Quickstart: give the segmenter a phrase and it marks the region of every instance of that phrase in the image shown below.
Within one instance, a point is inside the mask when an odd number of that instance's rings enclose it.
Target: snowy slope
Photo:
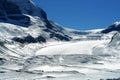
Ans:
[[[112,56],[112,58],[116,59],[117,60],[117,58],[119,59],[119,53],[120,53],[120,50],[119,50],[120,49],[120,42],[119,39],[120,39],[120,35],[119,35],[119,32],[114,32],[114,35],[112,36],[111,41],[107,45],[104,45],[104,44],[100,45],[94,48],[94,50],[95,52],[93,52],[94,54],[99,55],[104,57],[104,56],[111,57]],[[96,53],[97,50],[98,52]],[[99,51],[98,50],[99,50]]]
[[[40,51],[37,51],[36,55],[60,55],[58,54],[62,55],[65,54],[63,55],[77,54],[85,54],[92,55],[92,51],[91,51],[93,47],[94,47],[105,42],[106,42],[106,40],[104,41],[100,40],[102,41],[92,40],[94,41],[82,41],[74,43],[75,42],[71,43],[73,42],[69,43],[65,43],[57,45],[54,45],[49,47],[49,46],[39,50]],[[87,49],[86,46],[89,46]]]
[[[72,40],[71,39],[71,37],[66,34],[66,30],[65,29],[60,27],[53,22],[52,22],[47,19],[47,15],[41,8],[37,7],[34,3],[29,0],[2,0],[0,4],[3,6],[0,6],[0,22],[1,20],[0,25],[2,28],[3,26],[2,31],[6,31],[6,27],[9,28],[7,32],[9,33],[4,34],[4,32],[2,33],[1,31],[1,35],[8,36],[14,36],[13,39],[15,41],[19,42],[19,40],[22,40],[22,43],[26,43],[28,40],[28,38],[33,39],[30,41],[28,41],[32,43],[35,42],[45,42],[49,40],[66,41]],[[14,33],[18,34],[20,33],[21,36],[16,35],[16,37]],[[16,26],[17,28],[17,29],[13,31],[13,28],[14,30]],[[21,35],[22,34],[28,34],[26,35]],[[11,33],[8,35],[6,34]],[[11,30],[11,31],[9,30],[10,28]]]
[[[42,9],[38,7],[30,0],[1,0],[0,7],[0,79],[3,80],[67,80],[65,79],[74,80],[95,80],[111,78],[119,78],[120,76],[120,64],[119,66],[120,59],[119,55],[120,51],[120,33],[115,30],[115,32],[113,28],[118,30],[119,24],[119,22],[115,23],[112,27],[108,28],[112,30],[106,34],[100,32],[104,30],[102,29],[101,29],[82,31],[65,28],[54,22],[47,19],[47,14]]]
[[[103,49],[107,49],[108,48],[104,48],[108,43],[109,45],[109,41],[105,40],[101,41],[97,40],[99,41],[87,41],[69,42],[59,42],[61,43],[55,42],[45,44],[33,43],[32,43],[23,47],[19,45],[16,45],[5,43],[3,47],[1,44],[0,50],[6,53],[6,55],[4,55],[4,64],[1,65],[0,68],[2,68],[1,72],[2,71],[4,72],[5,76],[0,78],[0,79],[4,79],[8,77],[6,76],[10,76],[11,78],[11,80],[14,79],[32,79],[41,80],[48,79],[48,80],[52,78],[54,80],[63,80],[67,78],[70,78],[70,80],[77,80],[81,79],[85,80],[89,79],[93,80],[97,80],[101,78],[105,78],[103,79],[110,78],[118,78],[120,74],[119,67],[118,62],[119,64],[118,58],[115,60],[114,58],[106,56],[102,56],[94,54],[94,53],[98,53],[100,50],[100,49],[95,52],[95,49],[100,45],[104,45]],[[30,52],[32,54],[24,54]],[[20,71],[21,73],[22,74],[18,75]],[[12,71],[12,73],[10,74],[8,73]],[[95,74],[96,74],[96,76],[92,76]],[[26,77],[24,76],[22,75],[26,75]],[[1,75],[3,74],[1,73],[0,73]],[[70,77],[71,75],[72,77],[72,78]],[[110,66],[112,67],[107,67]],[[16,50],[16,54],[15,52]],[[114,67],[113,65],[114,63]]]
[[[104,33],[108,33],[112,31],[120,31],[120,22],[117,22],[113,23],[113,24],[109,26],[105,29],[100,32]]]

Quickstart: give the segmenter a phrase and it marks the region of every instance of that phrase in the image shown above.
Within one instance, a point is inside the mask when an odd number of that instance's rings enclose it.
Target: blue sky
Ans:
[[[120,21],[120,0],[33,0],[34,2],[44,10],[45,10],[47,14],[49,19],[54,21],[58,23],[63,26],[75,29],[83,30],[96,29],[100,28],[104,28],[113,23],[113,22]]]

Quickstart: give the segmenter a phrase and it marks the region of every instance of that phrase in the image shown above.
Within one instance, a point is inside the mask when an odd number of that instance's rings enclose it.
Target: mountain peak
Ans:
[[[0,4],[0,21],[1,21],[14,24],[17,25],[23,26],[24,27],[28,27],[30,26],[32,21],[31,20],[30,16],[35,17],[37,17],[41,20],[47,24],[45,25],[49,28],[52,28],[52,26],[49,22],[47,18],[47,15],[44,10],[43,10],[37,6],[30,0],[2,0]]]
[[[47,15],[44,10],[43,10],[37,6],[30,0],[2,0],[0,4],[0,22],[2,22],[4,23],[1,27],[0,31],[5,31],[6,33],[6,27],[7,29],[7,30],[11,37],[12,36],[13,36],[12,40],[19,42],[26,43],[30,43],[35,42],[33,43],[40,42],[46,42],[46,41],[51,39],[54,40],[63,40],[67,41],[71,39],[68,35],[68,34],[64,33],[66,32],[64,28],[62,28],[58,25],[57,25],[53,22],[52,22],[47,19]],[[23,36],[22,37],[18,37],[18,36],[22,36],[20,35],[20,34],[16,36],[14,36],[14,33],[18,33],[19,32],[23,34],[24,34],[26,35],[22,35]],[[18,29],[18,32],[17,30],[13,30],[12,26],[16,27],[20,27],[16,29]],[[8,27],[7,27],[9,23],[11,25],[13,25]],[[5,34],[6,36],[8,35],[4,33],[0,33],[3,35]],[[26,30],[22,27],[26,27],[27,28]]]
[[[112,31],[120,31],[120,22],[116,22],[114,23],[104,30],[103,29],[102,33],[108,33]]]
[[[120,21],[118,22],[113,23],[116,25],[117,28],[119,24],[120,26]]]
[[[22,13],[34,16],[38,16],[42,19],[46,19],[47,18],[46,14],[42,9],[37,6],[30,0],[9,0],[7,1],[12,2],[17,5],[20,9]]]

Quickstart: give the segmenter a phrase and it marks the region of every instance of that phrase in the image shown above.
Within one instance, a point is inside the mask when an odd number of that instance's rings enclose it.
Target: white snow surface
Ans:
[[[120,25],[120,22],[116,22],[114,23],[116,26]]]
[[[119,65],[119,58],[115,59],[117,58],[114,56],[110,56],[106,57],[104,56],[98,55],[99,54],[103,53],[102,51],[100,52],[100,49],[97,50],[98,47],[109,49],[106,45],[109,44],[110,40],[90,40],[86,41],[79,41],[73,42],[75,41],[67,42],[49,42],[44,44],[36,43],[27,44],[23,46],[18,44],[19,43],[13,44],[6,43],[4,48],[1,45],[0,49],[1,51],[6,50],[7,50],[5,53],[4,58],[8,60],[5,64],[0,66],[1,71],[5,72],[3,77],[0,78],[0,79],[4,79],[8,80],[7,76],[9,76],[9,79],[14,80],[12,79],[29,80],[53,80],[67,80],[65,79],[74,80],[88,80],[86,79],[94,80],[112,78],[119,78],[120,73],[119,68],[120,70],[118,63]],[[0,73],[1,77],[3,74],[4,73]],[[95,52],[96,53],[98,53],[96,56]],[[7,49],[5,48],[6,46],[7,48]],[[111,52],[110,49],[109,52]],[[10,57],[7,56],[9,55]],[[10,58],[11,56],[11,60]],[[11,71],[11,75],[10,73]]]
[[[103,29],[80,31],[71,29],[63,28],[59,25],[58,24],[51,21],[49,22],[55,27],[49,31],[44,31],[45,29],[50,30],[46,28],[46,23],[43,22],[41,14],[39,14],[42,9],[41,9],[36,6],[29,0],[8,0],[16,3],[24,14],[24,15],[28,16],[31,20],[31,25],[27,28],[13,24],[0,22],[0,80],[68,80],[96,80],[112,78],[120,78],[120,47],[120,33],[118,32],[112,32],[107,34],[103,34],[99,32]],[[11,39],[15,37],[23,37],[27,36],[30,35],[35,38],[39,36],[43,36],[47,41],[46,43],[38,43],[40,42],[32,43],[22,43],[16,42],[12,40]],[[72,39],[72,40],[68,42],[57,40],[59,39],[54,38],[50,39],[50,35],[53,31],[58,34],[64,35],[68,35],[73,38]],[[32,15],[28,15],[25,9],[30,10],[34,10]],[[119,26],[120,22],[116,22],[115,24]]]
[[[38,23],[36,23],[38,19],[36,18],[38,17],[31,17],[30,15],[31,19],[37,24],[32,25],[28,28],[26,28],[7,23],[0,23],[0,57],[5,59],[4,63],[4,65],[2,61],[0,61],[0,79],[5,80],[12,80],[16,79],[21,80],[64,80],[68,79],[71,80],[89,80],[87,79],[94,80],[112,78],[119,78],[120,73],[119,68],[120,57],[119,52],[120,54],[119,39],[119,35],[117,32],[113,32],[108,34],[102,34],[97,32],[97,30],[91,30],[90,33],[89,33],[85,35],[69,33],[73,30],[66,30],[68,29],[63,30],[64,34],[68,34],[72,36],[73,36],[73,38],[77,37],[78,40],[73,40],[69,42],[65,42],[54,40],[50,40],[45,43],[29,43],[23,44],[10,40],[14,37],[23,37],[29,35],[33,35],[31,36],[36,37],[39,35],[45,35],[47,39],[49,36],[46,34],[50,34],[41,30],[47,28],[45,27],[37,27]],[[39,25],[44,26],[44,23],[41,22]],[[114,34],[115,36],[111,42],[111,39]],[[54,28],[58,30],[61,28]]]
[[[99,41],[94,40],[92,41],[81,41],[77,42],[73,43],[75,42],[71,43],[73,42],[69,43],[70,42],[57,45],[54,45],[49,47],[49,46],[42,49],[36,52],[36,55],[61,55],[76,54],[85,54],[92,55],[92,48],[96,46],[105,42],[107,41],[102,40],[104,41],[101,41],[97,40]]]

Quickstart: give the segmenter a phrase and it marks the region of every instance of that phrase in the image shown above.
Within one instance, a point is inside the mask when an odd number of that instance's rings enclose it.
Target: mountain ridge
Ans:
[[[120,22],[116,22],[114,23],[105,29],[100,32],[104,33],[108,33],[114,31],[120,31]]]
[[[0,26],[5,26],[9,24],[13,24],[11,25],[15,26],[22,27],[19,29],[17,28],[16,28],[18,31],[19,32],[22,32],[27,35],[22,38],[21,38],[17,36],[13,37],[13,39],[12,40],[20,42],[20,40],[23,42],[28,42],[26,41],[30,42],[29,38],[31,39],[31,43],[34,42],[45,42],[50,39],[57,40],[69,41],[72,38],[68,36],[65,32],[64,28],[62,28],[57,25],[53,22],[49,21],[47,18],[47,14],[40,8],[35,5],[34,4],[34,3],[30,1],[32,0],[2,0],[1,5],[3,6],[0,6],[0,15],[1,13],[0,18],[1,22],[5,23]],[[23,27],[26,27],[26,31],[24,28],[22,28]],[[4,24],[7,23],[6,25]],[[3,12],[4,10],[4,14]],[[4,28],[5,30],[5,27]],[[20,30],[21,30],[23,30],[21,31]],[[34,35],[35,34],[37,35]]]
[[[65,79],[74,80],[98,80],[103,79],[116,78],[117,79],[120,75],[120,53],[120,46],[119,48],[120,43],[119,38],[120,40],[120,32],[111,30],[110,32],[106,33],[102,33],[103,29],[81,31],[72,29],[65,28],[56,23],[52,21],[47,19],[47,15],[43,10],[39,8],[33,3],[29,0],[0,0],[4,2],[3,3],[6,1],[8,2],[4,4],[10,4],[8,5],[2,5],[2,3],[0,3],[0,79],[3,80],[46,80],[52,80],[50,79],[57,80],[67,80]],[[29,18],[28,23],[24,24],[24,16],[25,18]],[[16,7],[18,11],[13,11]],[[24,2],[24,4],[20,3]],[[30,11],[32,10],[33,12]],[[1,12],[3,11],[4,13]]]

